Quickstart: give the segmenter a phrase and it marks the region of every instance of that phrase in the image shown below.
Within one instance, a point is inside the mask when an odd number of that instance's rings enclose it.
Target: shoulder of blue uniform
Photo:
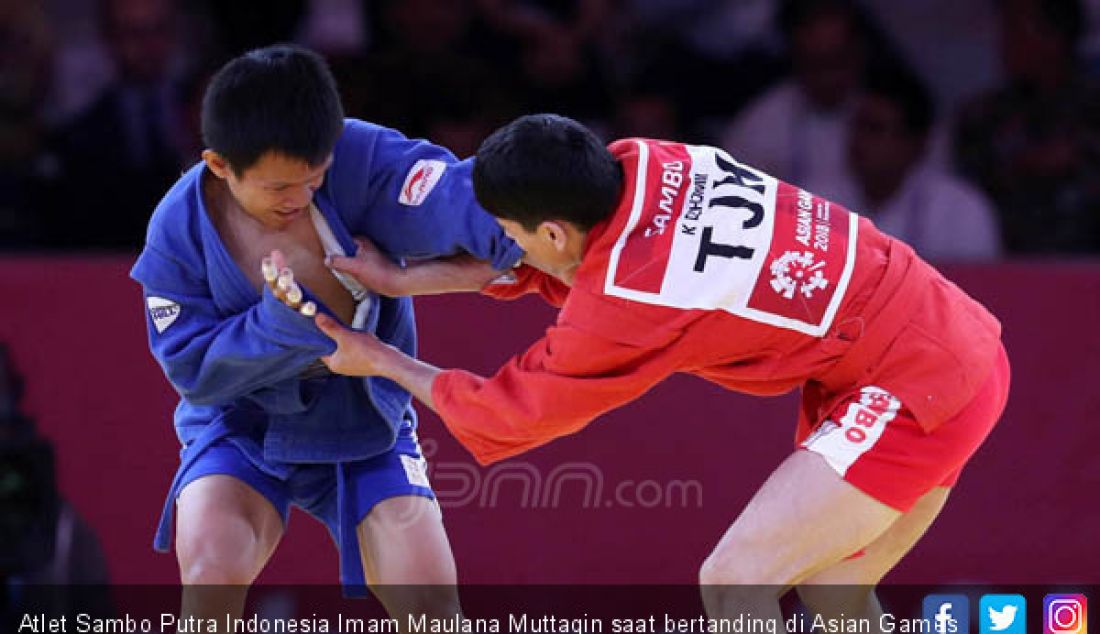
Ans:
[[[501,271],[506,271],[520,265],[525,254],[524,250],[500,229],[498,236],[500,245],[492,258],[491,262],[494,268]]]
[[[390,130],[390,128],[368,121],[356,118],[349,117],[344,119],[344,133],[351,131],[354,133],[376,133],[381,131]]]
[[[187,170],[169,190],[154,209],[147,229],[145,246],[131,270],[131,277],[144,284],[147,280],[152,260],[169,259],[192,264],[201,259],[201,227],[203,210],[201,206],[201,183],[204,166],[200,163]]]
[[[454,163],[458,161],[448,149],[430,142],[422,138],[410,138],[399,130],[359,119],[347,118],[344,122],[344,130],[334,149],[334,160],[342,153],[365,146],[383,153],[378,159],[411,162],[424,158],[442,158],[448,163]],[[375,148],[378,141],[387,141],[385,145]]]
[[[333,151],[334,157],[334,163],[341,155],[363,149],[364,147],[371,148],[379,137],[389,134],[399,134],[397,131],[371,122],[353,118],[345,118],[343,131],[337,141]]]

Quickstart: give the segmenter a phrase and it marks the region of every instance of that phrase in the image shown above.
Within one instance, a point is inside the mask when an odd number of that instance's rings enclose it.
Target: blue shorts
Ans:
[[[229,475],[243,482],[265,497],[280,515],[285,527],[292,503],[324,523],[340,548],[341,580],[349,597],[365,595],[365,580],[362,570],[356,528],[377,503],[392,497],[412,495],[436,499],[427,478],[427,464],[421,453],[414,428],[407,424],[399,429],[394,447],[387,452],[362,461],[331,463],[271,465],[260,463],[240,449],[232,435],[220,438],[211,444],[177,475],[178,482],[173,495],[177,496],[191,482],[208,475]]]

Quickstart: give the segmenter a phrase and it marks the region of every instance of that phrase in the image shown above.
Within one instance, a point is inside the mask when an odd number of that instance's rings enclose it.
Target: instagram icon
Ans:
[[[1043,604],[1044,624],[1044,634],[1087,634],[1087,600],[1085,596],[1080,594],[1051,594],[1045,596]]]

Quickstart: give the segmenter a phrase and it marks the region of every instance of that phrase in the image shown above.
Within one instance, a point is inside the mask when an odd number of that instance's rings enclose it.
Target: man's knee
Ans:
[[[184,531],[177,535],[176,550],[182,583],[186,585],[248,585],[254,580],[262,566],[258,541],[254,535],[245,530],[226,532],[213,531],[205,534],[194,531]]]
[[[701,585],[747,585],[778,586],[789,585],[797,575],[797,565],[783,552],[765,548],[755,545],[749,540],[725,539],[720,548],[707,557],[699,570],[699,581]]]
[[[725,558],[721,558],[712,553],[703,563],[699,571],[699,585],[708,586],[733,585],[752,582],[744,580],[748,577],[744,568],[738,567],[735,562]]]
[[[222,512],[213,513],[197,522],[180,522],[175,543],[182,583],[186,585],[249,585],[259,573],[278,536],[268,535],[262,526],[257,526],[245,517]]]
[[[407,586],[411,589],[421,585],[427,588],[453,586],[457,584],[457,573],[455,563],[450,551],[436,544],[429,544],[422,550],[409,545],[405,545],[391,553],[381,556],[376,552],[372,555],[364,553],[364,570],[368,572],[368,582],[381,585]],[[445,595],[429,592],[417,593],[410,590],[409,595],[422,601]]]
[[[461,612],[456,586],[452,585],[428,585],[379,586],[372,588],[376,595],[383,604],[391,617],[402,618],[407,615],[418,617],[422,615],[431,618],[449,618]]]
[[[407,572],[407,576],[413,579],[421,580],[421,583],[436,586],[454,586],[457,582],[457,571],[453,556],[434,555],[436,556],[415,556],[410,560]]]
[[[800,548],[799,544],[780,542],[771,535],[746,526],[741,526],[739,520],[730,529],[703,563],[698,576],[703,586],[781,586],[788,587],[802,578],[806,569],[813,566],[812,551]]]
[[[796,587],[799,597],[804,606],[813,613],[827,616],[843,614],[848,615],[866,615],[872,613],[878,606],[877,598],[874,593],[874,586],[873,582],[857,585],[830,585],[802,584]]]
[[[233,562],[228,562],[220,559],[202,556],[185,559],[182,555],[179,559],[181,583],[187,585],[219,586],[228,585],[240,586],[249,585],[253,582],[256,574],[252,567]]]

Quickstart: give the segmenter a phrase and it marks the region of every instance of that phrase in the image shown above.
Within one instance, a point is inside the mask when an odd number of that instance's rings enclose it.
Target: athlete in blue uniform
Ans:
[[[354,254],[352,235],[365,235],[393,258],[475,257],[506,270],[523,254],[473,198],[470,161],[459,162],[446,150],[363,121],[344,119],[334,81],[319,56],[291,46],[255,50],[228,63],[212,80],[203,103],[204,160],[186,172],[158,205],[131,276],[143,286],[151,351],[182,398],[174,416],[183,449],[154,544],[159,551],[168,549],[173,504],[177,505],[176,550],[184,586],[183,615],[199,617],[241,613],[247,587],[261,571],[282,536],[290,503],[299,506],[325,523],[340,548],[341,578],[350,594],[383,584],[434,584],[422,592],[376,593],[389,612],[456,612],[454,563],[416,439],[416,420],[408,392],[388,380],[332,376],[318,359],[336,349],[307,316],[313,308],[375,335],[411,355],[416,351],[411,299],[379,296],[324,266],[326,256]],[[203,590],[210,584],[231,584],[237,589]],[[260,260],[274,250],[280,252],[276,262]]]

